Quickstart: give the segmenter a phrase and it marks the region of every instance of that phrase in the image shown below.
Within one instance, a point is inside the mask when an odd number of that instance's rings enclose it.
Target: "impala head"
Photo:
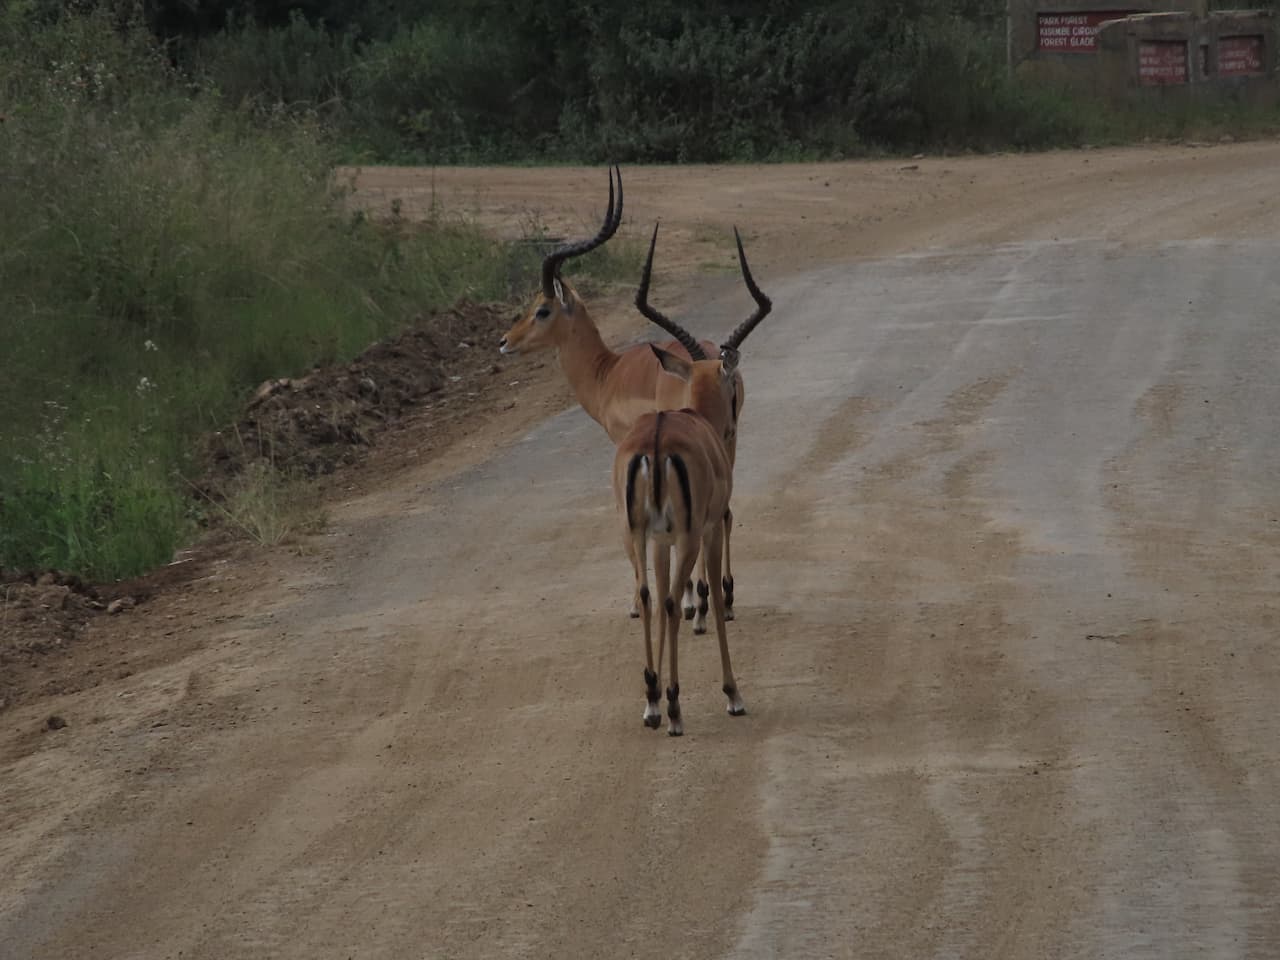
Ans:
[[[736,360],[728,361],[718,358],[689,361],[653,344],[648,344],[663,370],[684,383],[684,405],[701,413],[716,426],[726,441],[732,435],[734,424],[733,410],[736,387]]]
[[[656,224],[635,302],[641,313],[680,342],[693,358],[692,362],[650,345],[664,371],[685,382],[688,405],[708,416],[723,431],[726,441],[732,436],[740,404],[738,393],[742,381],[737,371],[740,345],[772,308],[772,303],[756,284],[748,266],[740,235],[735,227],[734,231],[743,279],[757,306],[755,311],[739,325],[722,345],[718,358],[708,358],[698,341],[687,331],[647,302],[658,229]]]
[[[541,288],[527,312],[520,318],[500,341],[500,352],[504,354],[530,352],[555,346],[562,342],[568,334],[576,314],[583,309],[581,301],[573,287],[561,277],[561,268],[565,262],[599,247],[612,237],[620,225],[623,207],[623,194],[620,171],[616,166],[609,172],[609,200],[602,227],[595,237],[559,246],[546,256],[541,267]],[[617,178],[616,209],[614,181],[615,171]]]

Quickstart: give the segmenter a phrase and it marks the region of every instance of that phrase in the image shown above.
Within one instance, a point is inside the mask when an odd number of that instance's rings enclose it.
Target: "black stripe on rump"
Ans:
[[[673,453],[669,456],[668,460],[676,470],[677,476],[686,505],[686,530],[691,532],[692,526],[692,505],[690,483],[686,465],[681,456]]]
[[[656,417],[654,436],[654,450],[652,476],[653,502],[656,510],[660,512],[662,508],[662,476],[663,472],[659,455],[662,427],[665,412],[658,411]]]
[[[640,466],[644,458],[642,454],[636,453],[630,460],[627,471],[625,497],[625,503],[629,529],[635,529],[636,525],[634,510],[635,479]]]

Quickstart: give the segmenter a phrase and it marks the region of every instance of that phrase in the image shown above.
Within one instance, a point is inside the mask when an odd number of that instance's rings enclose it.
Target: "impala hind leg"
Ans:
[[[636,547],[635,543],[636,537],[634,531],[627,529],[624,534],[624,545],[629,559],[637,576],[636,587],[633,593],[633,600],[629,614],[630,619],[636,619],[640,617],[642,604],[640,592],[641,577],[646,565],[643,560],[637,565]]]
[[[668,732],[670,736],[681,736],[683,732],[682,716],[679,698],[678,647],[679,618],[675,616],[672,607],[672,616],[668,617],[670,650],[669,685],[667,689],[668,713]],[[696,541],[678,542],[676,549],[676,566],[674,572],[673,587],[682,582],[687,582],[697,561],[698,547]],[[661,575],[655,568],[655,578]]]
[[[631,532],[630,541],[636,584],[636,596],[643,627],[646,663],[644,674],[646,693],[646,705],[642,720],[647,728],[658,729],[661,720],[659,675],[654,661],[651,629],[652,621],[651,595],[647,580],[646,538],[643,532]]]
[[[745,714],[746,710],[733,673],[728,646],[727,637],[724,593],[721,587],[720,570],[721,546],[719,533],[713,533],[707,537],[704,547],[704,553],[708,558],[708,574],[710,578],[712,607],[719,644],[722,664],[722,689],[728,700],[727,711],[732,716],[739,716]]]
[[[723,531],[723,559],[724,563],[723,578],[717,575],[714,579],[721,583],[724,596],[724,618],[730,621],[735,619],[733,607],[734,601],[734,581],[730,559],[730,541],[733,522],[733,515],[731,509],[726,509],[724,516]]]
[[[680,619],[676,604],[675,595],[678,590],[678,581],[673,583],[671,576],[671,551],[668,545],[654,544],[654,581],[657,593],[655,597],[658,623],[658,653],[655,667],[653,692],[656,696],[659,686],[658,681],[663,668],[667,636],[678,627]],[[656,699],[651,702],[656,712],[652,723],[646,710],[646,724],[656,729],[661,721],[661,712]]]

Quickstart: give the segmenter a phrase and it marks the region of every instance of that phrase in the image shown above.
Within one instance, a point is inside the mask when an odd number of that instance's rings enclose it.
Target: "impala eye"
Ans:
[[[535,313],[535,319],[542,320],[546,319],[550,316],[551,310],[549,306],[543,305]]]

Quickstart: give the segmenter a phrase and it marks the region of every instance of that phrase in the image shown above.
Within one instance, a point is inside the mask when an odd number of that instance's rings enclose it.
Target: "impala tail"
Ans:
[[[658,412],[654,418],[652,449],[634,453],[628,462],[625,493],[625,508],[629,526],[633,531],[661,535],[674,533],[681,526],[688,532],[692,532],[693,503],[688,466],[679,452],[665,449],[662,434],[666,412]]]

